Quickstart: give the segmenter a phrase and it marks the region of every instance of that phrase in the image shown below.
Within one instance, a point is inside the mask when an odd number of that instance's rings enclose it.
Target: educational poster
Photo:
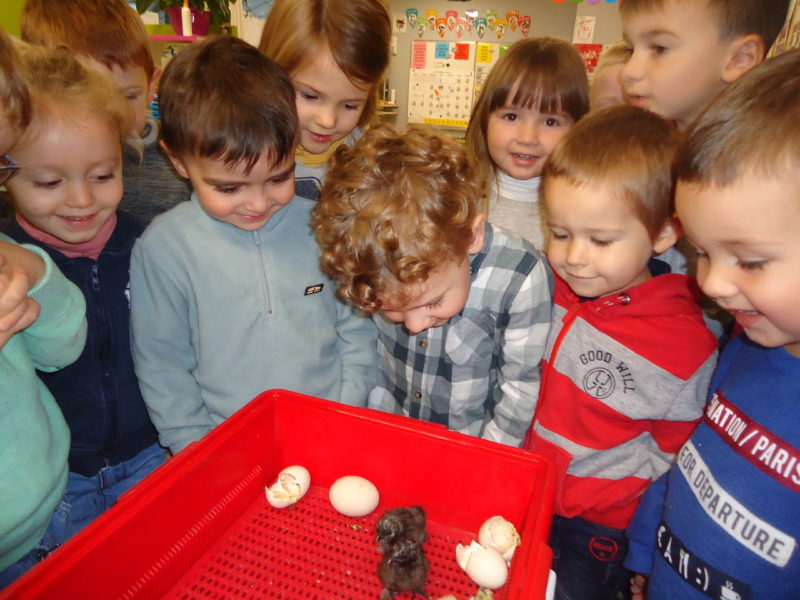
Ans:
[[[475,42],[415,41],[412,44],[411,68],[409,74],[408,123],[423,123],[455,128],[467,128],[472,106],[475,71]]]
[[[492,68],[510,45],[506,44],[486,43],[478,42],[476,49],[475,78],[474,89],[474,101],[476,102],[480,94],[482,88]]]

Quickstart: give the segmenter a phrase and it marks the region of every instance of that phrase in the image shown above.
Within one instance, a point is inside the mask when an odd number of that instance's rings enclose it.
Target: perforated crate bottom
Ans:
[[[327,489],[313,486],[300,502],[287,509],[273,509],[262,495],[192,567],[165,597],[173,599],[260,599],[264,598],[342,600],[379,599],[382,588],[376,572],[380,557],[375,540],[375,525],[382,511],[381,507],[371,515],[360,518],[348,518],[335,511],[329,503]],[[429,540],[424,545],[431,567],[425,591],[433,600],[449,593],[462,600],[470,599],[478,589],[455,562],[455,548],[458,543],[468,544],[476,534],[428,521]],[[412,598],[411,592],[395,595],[397,600]],[[497,590],[495,600],[503,600],[502,590]]]

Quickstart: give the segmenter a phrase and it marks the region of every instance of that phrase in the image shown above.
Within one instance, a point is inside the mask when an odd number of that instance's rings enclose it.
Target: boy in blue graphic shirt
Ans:
[[[726,347],[711,383],[710,398],[703,420],[679,453],[676,464],[649,488],[629,528],[630,549],[625,566],[639,573],[650,573],[649,580],[638,574],[633,581],[634,598],[657,600],[796,598],[800,587],[800,443],[798,391],[800,387],[800,235],[800,68],[800,50],[769,60],[741,78],[699,121],[679,156],[676,207],[688,240],[698,252],[698,280],[705,293],[731,314],[744,332]]]

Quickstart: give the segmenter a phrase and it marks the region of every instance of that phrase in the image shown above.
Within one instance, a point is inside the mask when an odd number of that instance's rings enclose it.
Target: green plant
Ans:
[[[208,10],[211,14],[210,23],[213,25],[218,25],[230,23],[231,18],[230,5],[235,3],[237,0],[189,0],[189,6],[201,10]],[[183,0],[136,0],[136,8],[140,15],[153,6],[158,10],[162,11],[169,7],[179,7],[183,6]]]

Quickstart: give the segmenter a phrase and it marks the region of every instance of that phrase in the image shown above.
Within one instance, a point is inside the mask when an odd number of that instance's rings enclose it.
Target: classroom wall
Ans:
[[[572,41],[577,5],[571,2],[555,3],[551,0],[471,0],[467,1],[437,0],[427,0],[423,3],[405,0],[388,0],[393,21],[396,16],[404,16],[407,8],[417,8],[420,18],[424,19],[425,9],[436,9],[441,17],[448,10],[455,10],[462,14],[467,10],[477,10],[482,17],[487,9],[495,9],[499,17],[504,17],[507,10],[517,9],[521,15],[530,15],[532,19],[529,37],[546,35]],[[397,53],[391,57],[388,73],[389,87],[396,89],[397,116],[392,118],[399,129],[405,128],[407,121],[409,72],[411,61],[411,49],[413,40],[440,41],[478,41],[496,43],[511,43],[524,38],[519,29],[513,32],[507,28],[505,36],[501,39],[497,38],[494,31],[487,31],[482,40],[474,33],[466,33],[459,39],[454,31],[447,31],[441,39],[437,33],[428,31],[420,38],[415,30],[407,27],[405,33],[393,33],[397,40]]]
[[[23,6],[26,0],[0,0],[0,26],[7,32],[12,35],[18,36],[20,31],[19,26],[19,17]]]
[[[593,5],[587,2],[583,2],[577,5],[576,17],[591,16],[595,16],[595,32],[593,42],[608,45],[612,44],[622,39],[622,25],[619,15],[619,3],[599,2]]]

